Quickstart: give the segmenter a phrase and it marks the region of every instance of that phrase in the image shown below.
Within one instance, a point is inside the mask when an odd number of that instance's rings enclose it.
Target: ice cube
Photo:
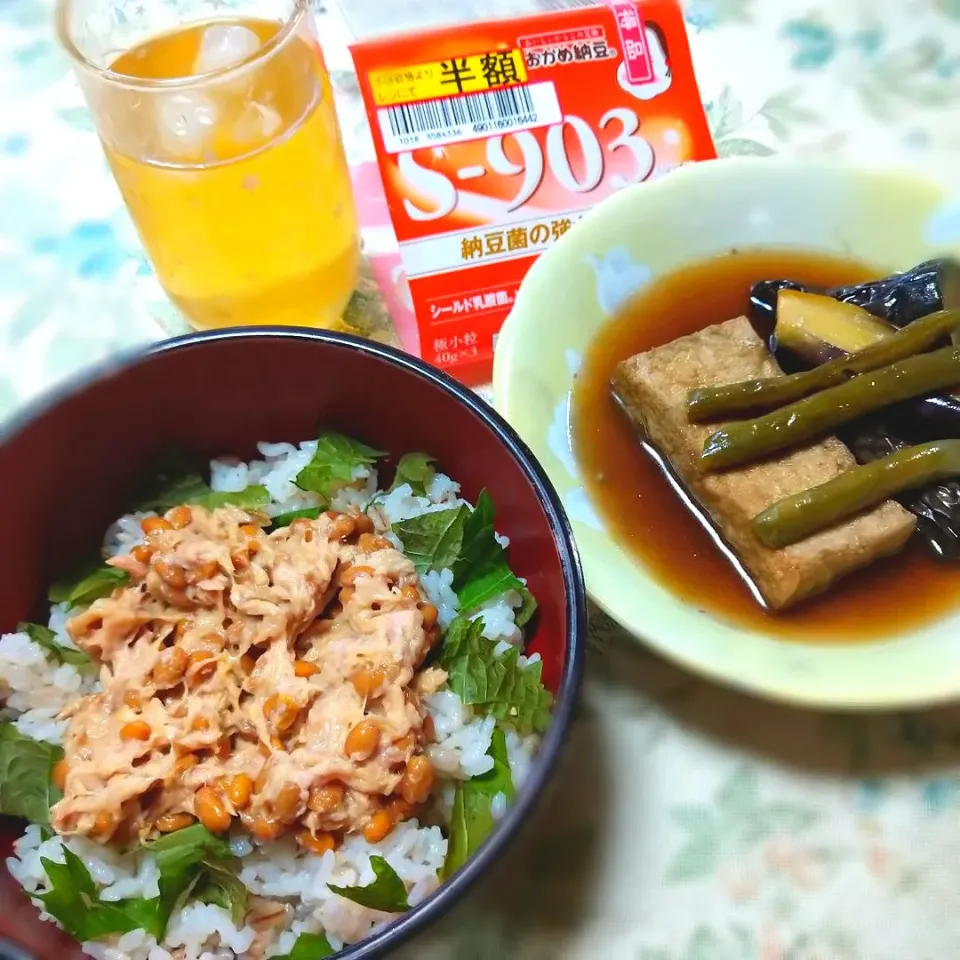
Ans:
[[[249,29],[238,25],[220,25],[211,26],[205,29],[201,42],[199,52],[194,63],[194,73],[203,74],[224,70],[236,65],[253,56],[260,47],[260,40],[257,34]]]
[[[175,157],[196,157],[204,148],[208,134],[218,119],[218,112],[215,102],[210,98],[196,91],[186,93],[160,94],[159,98],[158,121],[160,145],[165,152]]]
[[[282,125],[282,116],[273,108],[264,104],[254,102],[245,104],[233,128],[233,138],[237,144],[249,147],[261,146],[270,140],[280,129]]]

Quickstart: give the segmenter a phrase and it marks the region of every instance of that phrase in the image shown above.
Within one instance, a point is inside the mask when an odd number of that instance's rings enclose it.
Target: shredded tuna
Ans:
[[[230,507],[209,512],[197,507],[170,511],[139,553],[122,561],[132,581],[68,621],[68,631],[78,647],[101,663],[103,691],[72,706],[65,747],[67,770],[63,798],[52,810],[52,824],[61,835],[82,834],[98,840],[141,838],[185,825],[194,818],[222,832],[236,816],[261,841],[294,829],[307,845],[327,833],[353,832],[412,815],[431,785],[432,769],[424,771],[426,709],[420,697],[444,681],[439,668],[420,669],[436,638],[435,609],[427,622],[416,572],[410,561],[385,540],[371,534],[365,518],[327,514],[268,534],[263,517]],[[372,745],[347,753],[351,731],[373,724]]]
[[[249,910],[244,922],[255,930],[255,939],[245,955],[248,960],[263,960],[269,947],[273,945],[278,934],[288,926],[293,914],[292,906],[284,903],[254,896],[249,901]]]

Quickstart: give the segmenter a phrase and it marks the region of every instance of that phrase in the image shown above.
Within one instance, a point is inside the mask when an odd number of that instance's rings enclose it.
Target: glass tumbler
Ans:
[[[358,221],[330,83],[307,0],[58,0],[56,18],[58,37],[69,54],[117,183],[164,289],[194,327],[202,329],[251,324],[285,324],[337,328],[356,285],[360,258]]]

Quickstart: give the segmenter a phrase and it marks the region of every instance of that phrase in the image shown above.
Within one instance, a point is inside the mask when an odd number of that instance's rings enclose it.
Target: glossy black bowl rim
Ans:
[[[556,769],[573,716],[585,666],[587,608],[585,584],[573,532],[559,496],[534,454],[507,421],[479,396],[442,371],[394,347],[345,333],[299,327],[257,326],[190,333],[149,344],[89,367],[20,408],[0,430],[0,443],[5,443],[44,415],[99,380],[146,361],[153,355],[195,348],[221,341],[279,338],[323,343],[331,347],[358,352],[429,382],[465,406],[496,435],[522,469],[541,501],[560,557],[566,596],[567,654],[555,700],[550,727],[544,735],[526,783],[491,834],[467,863],[425,900],[385,928],[336,954],[338,960],[371,960],[396,949],[439,919],[498,860],[540,800]]]

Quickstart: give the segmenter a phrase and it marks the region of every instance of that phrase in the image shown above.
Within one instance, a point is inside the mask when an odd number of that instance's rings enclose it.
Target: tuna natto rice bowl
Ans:
[[[163,960],[330,956],[422,901],[473,854],[523,784],[550,714],[552,697],[542,684],[539,656],[523,656],[524,632],[536,602],[507,561],[508,540],[495,530],[493,502],[484,491],[472,505],[424,453],[402,456],[389,486],[381,483],[377,463],[384,454],[346,436],[327,432],[303,444],[261,443],[257,460],[214,459],[207,480],[174,457],[157,466],[127,513],[107,530],[99,564],[51,588],[48,624],[24,624],[0,639],[0,813],[30,821],[6,866],[39,908],[95,957]]]

